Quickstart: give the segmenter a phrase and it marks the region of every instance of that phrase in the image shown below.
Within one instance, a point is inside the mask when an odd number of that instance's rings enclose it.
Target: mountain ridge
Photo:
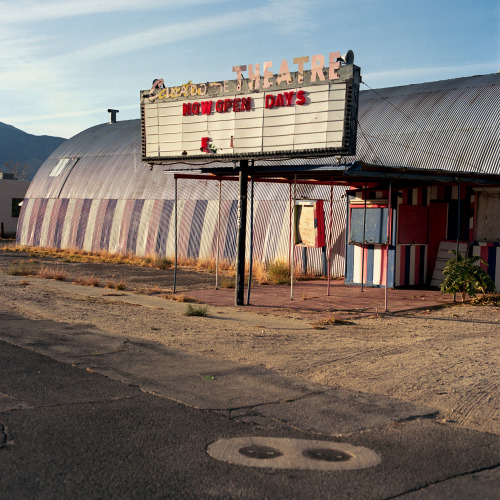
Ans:
[[[66,139],[59,137],[44,135],[37,136],[23,131],[11,125],[0,122],[0,171],[5,172],[10,172],[13,166],[17,166],[17,172],[14,172],[17,178],[25,177],[25,180],[31,180],[39,168],[49,155]]]

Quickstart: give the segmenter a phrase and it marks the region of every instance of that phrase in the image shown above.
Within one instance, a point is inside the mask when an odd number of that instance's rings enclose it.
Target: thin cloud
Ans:
[[[437,67],[429,67],[413,68],[375,72],[362,73],[363,81],[372,87],[382,80],[385,84],[389,81],[395,82],[394,85],[399,85],[403,82],[412,83],[422,82],[427,80],[429,81],[440,78],[443,79],[496,72],[497,70],[498,62],[488,62],[486,63],[477,63],[466,65],[461,65]]]
[[[214,35],[229,31],[233,31],[244,26],[248,27],[251,19],[255,22],[262,22],[263,9],[258,8],[201,18],[196,20],[192,19],[187,22],[167,25],[138,32],[122,37],[104,41],[53,59],[56,62],[63,63],[67,60],[85,62],[99,60],[122,55],[185,40]]]
[[[144,0],[81,0],[50,2],[46,2],[42,3],[39,0],[35,1],[0,2],[0,16],[3,24],[16,23],[42,22],[44,21],[82,16],[115,12],[138,11],[153,10],[169,8],[183,8],[196,5],[211,4],[225,2],[229,0],[182,0],[182,4],[177,0],[163,1],[161,4],[144,2]]]

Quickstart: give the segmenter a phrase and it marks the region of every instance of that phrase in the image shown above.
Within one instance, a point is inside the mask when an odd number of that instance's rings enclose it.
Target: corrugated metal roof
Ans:
[[[356,157],[344,159],[348,161],[360,160],[367,163],[393,166],[439,169],[477,173],[500,174],[500,74],[486,75],[391,88],[362,91],[360,97],[357,151]]]
[[[500,74],[486,75],[360,92],[357,156],[342,159],[346,165],[355,161],[388,166],[446,170],[457,172],[500,174]],[[166,180],[172,177],[163,173],[164,168],[175,170],[183,165],[156,166],[151,170],[141,162],[140,119],[109,124],[98,125],[80,133],[59,146],[41,167],[30,186],[27,198],[73,198],[158,199],[173,198],[173,183]],[[313,158],[275,161],[258,160],[255,164],[262,168],[293,166],[322,167],[338,165],[336,158]],[[71,170],[63,171],[59,177],[49,177],[50,173],[60,158],[80,158]],[[217,163],[218,168],[234,169],[234,162]]]

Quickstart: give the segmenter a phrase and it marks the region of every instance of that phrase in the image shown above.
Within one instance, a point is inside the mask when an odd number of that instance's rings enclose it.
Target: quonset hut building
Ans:
[[[437,284],[434,271],[440,252],[460,243],[460,250],[479,254],[489,263],[488,270],[500,288],[500,74],[486,75],[360,92],[356,157],[342,159],[342,166],[333,158],[288,160],[288,164],[301,162],[314,178],[330,179],[335,186],[305,182],[297,186],[297,197],[325,201],[325,221],[332,254],[330,273],[334,276],[345,276],[348,284],[403,286]],[[95,126],[69,139],[54,151],[38,171],[27,192],[18,223],[17,242],[23,245],[133,253],[144,256],[150,254],[174,256],[174,206],[177,199],[178,217],[178,255],[196,258],[214,257],[218,248],[221,259],[233,261],[236,253],[237,183],[199,178],[177,180],[177,194],[174,187],[175,166],[150,168],[141,161],[141,120],[132,120]],[[291,182],[256,182],[253,228],[253,259],[268,263],[278,259],[288,260],[291,229]],[[294,262],[315,273],[326,273],[325,248],[295,248]],[[233,163],[218,164],[218,174],[231,174]],[[255,164],[262,173],[268,165],[265,160],[256,160]]]

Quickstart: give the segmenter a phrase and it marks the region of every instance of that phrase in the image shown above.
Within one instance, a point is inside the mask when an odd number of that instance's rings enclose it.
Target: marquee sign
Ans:
[[[311,69],[304,69],[310,57],[294,58],[297,72],[290,72],[287,60],[282,61],[278,74],[272,73],[272,62],[264,62],[262,76],[259,64],[233,67],[236,80],[195,84],[191,82],[177,87],[165,87],[162,80],[155,80],[151,89],[141,93],[142,156],[144,161],[241,159],[250,158],[282,158],[302,156],[338,156],[355,154],[357,116],[360,69],[352,64],[340,65],[340,53],[330,53],[328,67],[324,66],[324,56],[311,56]]]

